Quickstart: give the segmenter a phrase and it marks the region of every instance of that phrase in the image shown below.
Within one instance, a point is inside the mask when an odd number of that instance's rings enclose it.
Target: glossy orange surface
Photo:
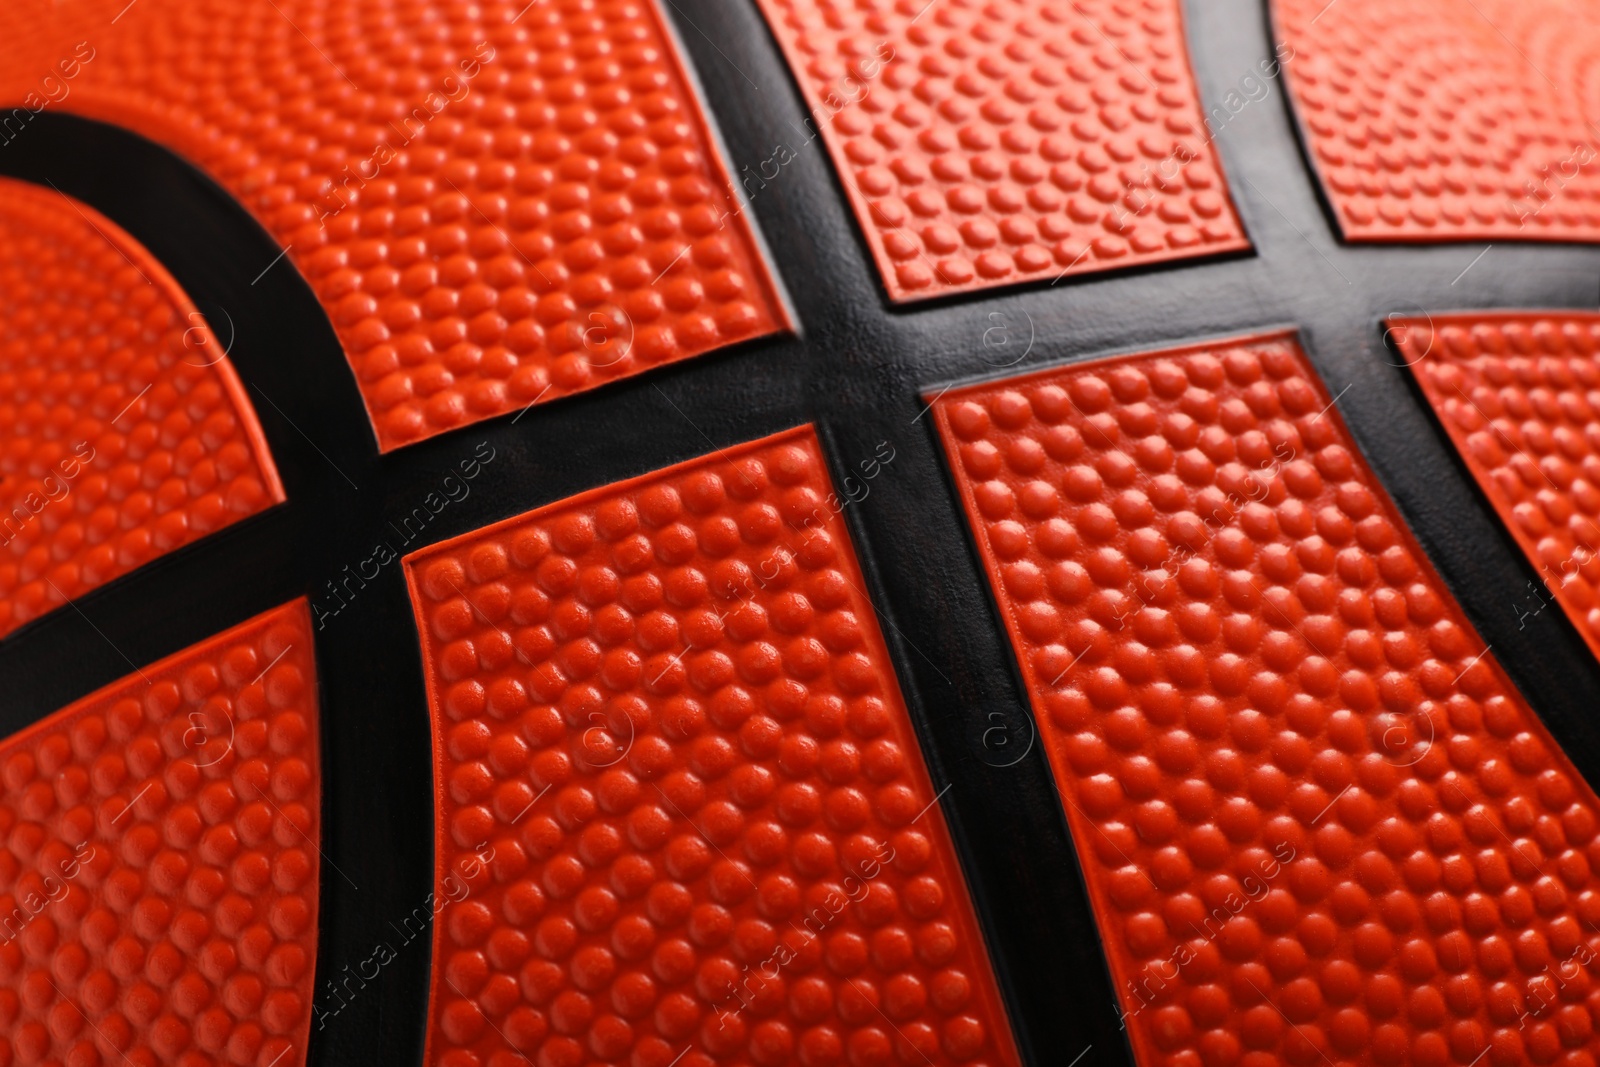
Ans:
[[[814,434],[806,427],[565,500],[406,557],[433,717],[438,816],[434,965],[426,1063],[446,1067],[531,1061],[558,1067],[600,1062],[689,1067],[723,1063],[1014,1065],[1019,1062],[958,862],[883,644]],[[862,463],[893,461],[893,449]]]
[[[1390,320],[1391,336],[1461,457],[1536,571],[1537,579],[1507,599],[1507,611],[1516,612],[1523,628],[1552,601],[1557,602],[1595,654],[1600,657],[1600,438],[1596,405],[1600,398],[1600,317],[1591,313],[1479,312]]]
[[[1587,4],[1556,0],[1271,0],[1275,32],[1295,55],[1284,67],[1310,156],[1347,241],[1429,241],[1477,239],[1588,241],[1600,240],[1600,160],[1594,123],[1600,116],[1589,72],[1600,53],[1600,31]]]
[[[1080,858],[1136,1058],[1143,1065],[1584,1063],[1594,1047],[1595,964],[1600,963],[1600,803],[1502,671],[1401,522],[1291,334],[1275,334],[1092,362],[949,392],[934,405],[945,448],[1028,690]]]
[[[76,0],[11,8],[0,19],[0,105],[21,107],[1,136],[26,137],[31,114],[57,109],[109,122],[155,139],[202,167],[257,217],[314,289],[344,346],[383,450],[786,327],[786,317],[654,0],[520,0],[439,7],[402,0],[362,0],[330,6],[308,0],[240,4],[227,0]]]
[[[91,208],[48,189],[0,178],[0,636],[148,562],[285,499],[249,398],[226,357],[227,336],[220,338],[166,271],[133,238]]]
[[[317,685],[309,615],[302,600],[257,617],[133,674],[63,709],[0,744],[0,831],[8,845],[0,855],[0,1062],[17,1065],[235,1065],[297,1067],[306,1061],[317,938],[320,814]]]
[[[1187,59],[1178,0],[1006,0],[1000,4],[974,0],[758,0],[803,90],[811,116],[795,137],[786,131],[771,160],[735,175],[750,197],[783,180],[780,168],[822,136],[867,238],[892,300],[904,301],[1249,248],[1204,121]]]

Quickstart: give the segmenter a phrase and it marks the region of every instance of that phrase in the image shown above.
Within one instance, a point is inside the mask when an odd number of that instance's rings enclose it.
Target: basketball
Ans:
[[[1600,20],[1576,0],[247,0],[64,0],[0,13],[0,1066],[1167,1067],[1594,1065],[1600,1048],[1600,308]]]

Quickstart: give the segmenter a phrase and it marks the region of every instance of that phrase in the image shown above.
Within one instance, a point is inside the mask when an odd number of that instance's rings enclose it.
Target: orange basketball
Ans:
[[[0,13],[0,1067],[391,1067],[1172,1067],[1594,1065],[1600,1054],[1600,424],[1600,17],[1576,0],[329,0],[68,0]]]

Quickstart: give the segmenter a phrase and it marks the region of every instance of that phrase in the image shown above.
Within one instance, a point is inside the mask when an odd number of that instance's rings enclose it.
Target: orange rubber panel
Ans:
[[[75,0],[72,4],[13,6],[0,16],[0,104],[23,106],[20,138],[32,111],[51,106],[126,127],[176,150],[207,171],[257,217],[305,276],[332,320],[353,368],[383,450],[786,327],[787,319],[654,0],[509,0],[425,7],[398,0],[293,0],[240,4],[230,0]]]
[[[904,301],[1249,248],[1205,126],[1185,49],[1178,0],[858,0],[758,0],[800,83],[811,113],[804,138],[781,142],[771,162],[736,176],[752,199],[783,178],[771,175],[822,133],[893,300]]]
[[[1477,239],[1600,241],[1600,157],[1594,148],[1596,108],[1590,69],[1600,54],[1600,32],[1587,5],[1558,0],[1271,0],[1274,24],[1292,56],[1283,64],[1311,158],[1346,240],[1420,242]]]
[[[246,622],[114,683],[0,743],[0,830],[8,846],[0,855],[0,1064],[297,1067],[305,1061],[311,1015],[318,908],[319,834],[318,714],[310,619],[302,600]]]
[[[152,560],[286,499],[249,400],[211,329],[176,282],[133,238],[91,209],[50,190],[0,178],[0,636]]]
[[[1514,312],[1497,314],[1479,312],[1390,320],[1390,334],[1461,457],[1540,577],[1511,604],[1523,628],[1553,600],[1558,603],[1592,650],[1600,657],[1600,437],[1596,432],[1600,394],[1600,316],[1594,314]]]
[[[1031,698],[1087,882],[1137,1061],[1151,1065],[1587,1063],[1594,1047],[1600,954],[1597,799],[1503,673],[1395,512],[1291,334],[1277,334],[1098,361],[948,393],[935,407],[946,450]]]
[[[972,906],[811,428],[802,428],[574,497],[407,557],[407,574],[422,636],[437,777],[437,902],[426,1064],[446,1067],[523,1062],[559,1067],[596,1063],[697,1067],[720,1063],[1016,1065],[1019,1061]],[[862,459],[869,477],[894,456]]]

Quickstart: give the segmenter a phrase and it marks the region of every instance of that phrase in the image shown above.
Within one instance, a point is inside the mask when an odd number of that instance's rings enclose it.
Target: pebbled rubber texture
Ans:
[[[124,678],[0,743],[0,827],[8,846],[0,856],[0,1062],[11,1064],[236,1065],[294,1067],[305,1063],[317,938],[320,803],[317,689],[309,616],[304,600],[271,611]]]
[[[1501,671],[1395,513],[1292,336],[1285,333],[1105,360],[950,392],[934,405],[944,445],[1029,692],[1081,861],[1139,1064],[1433,1064],[1586,1063],[1594,1041],[1592,968],[1600,956],[1596,798]]]
[[[25,106],[15,136],[25,136],[28,111],[50,106],[118,124],[164,144],[201,166],[260,220],[316,291],[349,357],[383,450],[787,327],[786,317],[654,0],[514,0],[437,8],[396,0],[351,0],[331,8],[306,0],[251,4],[173,0],[77,0],[72,4],[8,8],[0,24],[0,104]],[[41,76],[67,88],[56,106],[40,93]]]
[[[1390,319],[1390,335],[1463,460],[1539,576],[1511,602],[1523,627],[1554,598],[1596,655],[1600,657],[1600,450],[1595,435],[1596,401],[1600,399],[1600,315],[1578,313],[1473,313]]]
[[[51,190],[0,178],[0,636],[150,561],[284,500],[284,494],[252,406],[209,325],[166,271],[128,234],[88,207]]]
[[[893,300],[904,301],[1249,248],[1201,115],[1194,79],[1187,64],[1178,0],[1003,0],[999,4],[972,0],[758,0],[802,87],[810,113],[809,139],[788,151],[802,151],[821,132]],[[747,168],[737,177],[751,197],[761,194],[764,175]]]
[[[1016,1051],[958,863],[874,619],[813,431],[804,427],[563,501],[407,557],[406,569],[423,641],[437,777],[437,898],[427,1064],[448,1067],[519,1062],[706,1067],[714,1062],[832,1064],[1018,1064]]]
[[[1274,23],[1294,55],[1284,66],[1310,157],[1347,241],[1448,241],[1474,238],[1571,241],[1600,240],[1600,170],[1596,164],[1592,66],[1600,47],[1588,7],[1560,0],[1307,0],[1271,0]]]

